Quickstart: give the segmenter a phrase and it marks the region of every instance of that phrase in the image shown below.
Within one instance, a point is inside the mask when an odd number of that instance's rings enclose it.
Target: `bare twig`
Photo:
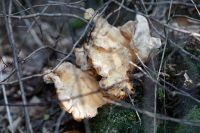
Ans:
[[[171,3],[171,1],[157,1],[153,2],[144,2],[145,5],[170,5]],[[173,1],[172,3],[173,5],[182,6],[193,7],[195,6],[191,3],[187,3],[179,1]],[[200,7],[199,3],[198,5],[195,5],[199,8]]]
[[[41,46],[43,46],[43,44],[41,40],[38,36],[34,29],[31,29],[29,28],[30,30],[30,32],[37,45],[40,47]],[[16,5],[19,11],[22,7],[24,10],[24,6],[19,2],[21,1],[15,0],[14,2]],[[30,22],[28,19],[24,19],[24,23],[25,23],[27,27],[30,27],[31,27]],[[22,16],[26,14],[24,12],[20,12],[20,16],[21,14]],[[36,21],[33,22],[35,22],[38,20],[35,18],[32,19]],[[27,38],[27,35],[26,36]]]
[[[60,125],[62,120],[65,115],[65,111],[63,110],[60,115],[56,123],[56,125],[54,133],[59,133],[59,131]]]
[[[15,15],[19,14],[23,12],[27,12],[32,8],[44,7],[57,6],[64,6],[70,8],[78,9],[84,12],[86,9],[83,7],[72,5],[62,2],[57,3],[53,2],[51,3],[49,0],[48,2],[50,3],[46,4],[34,5],[28,8],[24,8],[24,9],[17,12],[11,14],[11,15]],[[3,16],[3,14],[0,14],[0,16]],[[17,0],[16,2],[18,3]]]
[[[154,113],[152,112],[141,109],[134,106],[132,106],[132,104],[117,100],[117,101],[114,99],[109,98],[109,99],[107,98],[106,100],[111,103],[122,107],[135,110],[142,114],[146,115],[146,116],[154,118]],[[165,120],[174,122],[183,124],[188,125],[199,127],[200,127],[200,121],[194,121],[182,119],[178,119],[170,117],[160,114],[157,113],[156,118],[157,116],[157,119]],[[34,104],[35,103],[27,104],[14,104],[8,103],[10,104],[6,104],[0,105],[1,106],[46,106],[49,104],[45,103],[41,103],[43,104],[38,103]],[[64,99],[61,100],[63,101],[70,101],[68,100],[79,98],[83,96],[91,95],[95,93],[99,93],[100,90],[99,90],[92,92],[83,94],[81,95],[74,96],[70,98]],[[53,101],[54,103],[53,99],[52,101],[49,102],[52,102]]]
[[[56,7],[55,8],[63,6],[69,9],[85,12],[86,9],[81,5],[84,0],[82,0],[75,2],[68,2],[50,1],[46,4],[32,5],[34,3],[30,3],[27,9],[20,3],[22,5],[17,5],[17,8],[20,7],[17,12],[11,13],[11,6],[9,6],[9,12],[10,13],[6,14],[6,8],[4,3],[3,8],[5,11],[1,15],[0,13],[0,18],[5,18],[5,22],[10,45],[13,51],[13,55],[14,63],[15,67],[9,72],[8,76],[3,79],[1,79],[0,84],[2,88],[5,103],[1,101],[0,106],[5,106],[7,113],[10,126],[12,123],[12,117],[10,113],[9,107],[12,106],[24,107],[27,131],[32,132],[30,120],[27,113],[26,107],[35,106],[46,106],[59,101],[54,99],[45,101],[47,102],[33,103],[30,104],[26,102],[26,99],[23,85],[23,81],[28,81],[34,78],[39,78],[49,73],[42,73],[27,75],[23,78],[21,67],[24,64],[44,49],[48,49],[53,51],[57,54],[62,54],[62,58],[64,56],[59,62],[52,70],[53,71],[62,63],[66,60],[72,55],[74,50],[93,28],[93,19],[96,14],[101,14],[107,9],[108,5],[112,2],[116,3],[119,7],[108,15],[107,18],[113,14],[117,12],[119,17],[121,7],[132,13],[137,13],[145,16],[148,20],[153,30],[158,35],[163,39],[164,44],[163,48],[160,52],[162,55],[158,71],[152,70],[144,64],[140,58],[138,59],[142,66],[141,67],[131,62],[129,63],[138,69],[148,78],[155,84],[154,101],[154,111],[149,111],[142,109],[138,108],[134,104],[134,99],[128,94],[130,101],[130,103],[116,101],[115,99],[109,98],[110,102],[119,106],[135,110],[141,125],[141,121],[140,114],[144,115],[154,119],[154,124],[152,120],[152,124],[154,125],[154,133],[156,133],[157,127],[157,119],[163,120],[170,121],[193,126],[200,127],[200,121],[193,121],[178,119],[159,114],[157,110],[157,105],[156,103],[158,98],[156,94],[158,87],[162,87],[167,93],[174,95],[179,95],[193,100],[199,104],[200,100],[193,96],[189,93],[176,87],[177,86],[171,83],[160,77],[162,70],[164,61],[167,62],[164,58],[166,50],[167,45],[173,46],[175,50],[172,53],[177,50],[186,55],[197,61],[200,61],[200,58],[185,50],[183,45],[175,43],[172,39],[168,38],[168,32],[175,31],[181,33],[185,35],[191,36],[199,40],[200,34],[189,31],[172,26],[151,16],[147,12],[153,9],[154,5],[166,5],[169,10],[168,17],[168,21],[170,17],[184,17],[192,21],[192,23],[199,24],[199,20],[186,15],[181,15],[171,14],[171,10],[173,5],[180,6],[186,6],[192,8],[192,12],[196,9],[198,14],[200,5],[195,4],[193,0],[190,1],[193,3],[185,3],[173,0],[169,1],[162,1],[158,2],[153,0],[150,2],[144,2],[144,0],[136,1],[134,6],[140,7],[136,9],[129,8],[123,4],[127,2],[123,0],[111,0],[105,3],[98,9],[96,11],[93,17],[89,22],[77,14],[77,15],[70,11],[69,10],[63,13],[62,12],[58,13],[51,12],[45,13],[47,9]],[[32,34],[31,30],[34,30],[33,25],[43,17],[64,17],[68,18],[73,17],[79,19],[87,24],[83,31],[81,35],[77,40],[73,42],[73,46],[70,52],[68,53],[63,52],[57,49],[56,48],[58,38],[64,34],[60,31],[58,36],[51,38],[56,38],[56,42],[47,40],[47,43],[53,44],[53,47],[41,45],[31,53],[24,58],[18,61],[14,37],[13,36],[12,26],[15,22],[11,23],[11,20],[24,21],[30,32]],[[22,103],[8,102],[9,99],[7,99],[6,92],[9,88],[6,85],[14,86],[12,85],[19,84],[21,92],[22,98]],[[63,111],[57,121],[56,125],[55,132],[59,132],[61,123],[65,112]],[[100,87],[98,91],[87,94],[78,95],[68,99],[63,99],[63,101],[69,101],[69,100],[85,96],[90,95],[94,93],[98,93],[101,91]],[[155,23],[164,28],[164,33],[160,32],[153,24]],[[86,121],[84,121],[86,132],[90,132],[87,119]],[[16,73],[17,75],[17,79],[7,80]],[[38,36],[38,39],[45,37],[42,33],[42,28],[40,30],[42,37]],[[43,38],[39,43],[46,43]],[[35,42],[38,42],[36,37]],[[116,21],[118,18],[116,16]],[[31,1],[25,0],[29,2]],[[62,26],[64,27],[64,23]]]
[[[125,91],[127,93],[133,107],[135,107],[134,101],[133,97],[132,99],[130,93],[126,88]],[[140,125],[141,127],[142,121],[139,114],[137,110],[135,110],[137,116],[139,120]]]
[[[200,12],[198,8],[197,7],[197,6],[193,0],[190,1],[193,3],[193,4],[199,16],[200,16]]]
[[[107,15],[106,19],[110,18],[114,13],[118,12],[118,13],[116,17],[114,23],[113,21],[113,25],[115,25],[117,21],[118,20],[120,15],[120,11],[122,7],[120,6],[123,5],[124,4],[124,0],[122,0],[121,3],[121,5],[119,5],[119,7],[112,12]]]
[[[157,112],[157,93],[158,87],[156,84],[155,86],[154,101],[154,117],[155,115],[154,120],[154,133],[158,132],[157,131],[157,122],[156,118]],[[166,37],[165,41],[162,55],[159,68],[156,81],[159,82],[160,73],[162,68],[164,57],[167,44],[168,38],[168,32],[166,33]],[[173,0],[171,0],[171,3],[169,9],[168,16],[168,20],[169,22],[171,12],[172,4]]]
[[[87,33],[90,27],[92,22],[93,22],[94,17],[99,13],[100,14],[98,15],[101,15],[105,10],[111,2],[113,0],[110,0],[103,5],[103,6],[96,10],[89,22],[87,24],[84,31],[83,32],[79,38],[75,43],[67,56],[66,56],[54,67],[52,71],[56,70],[66,59],[70,57],[73,52],[75,48],[85,36]],[[99,11],[103,8],[102,12],[100,13],[98,12],[101,12]]]
[[[161,22],[158,20],[148,15],[147,13],[145,14],[141,12],[136,11],[127,7],[128,6],[123,5],[117,1],[115,0],[112,1],[114,2],[119,5],[120,5],[125,9],[128,11],[135,13],[141,14],[142,15],[148,18],[149,19],[150,19],[158,23],[163,26],[172,30],[180,32],[191,35],[191,36],[195,36],[200,37],[200,34],[198,33],[192,32],[182,29],[174,27],[171,26]]]
[[[11,115],[9,106],[5,106],[6,110],[9,123],[10,127],[11,133],[14,133],[13,124],[13,120]],[[1,85],[2,90],[5,104],[8,104],[8,101],[6,91],[5,85]],[[0,72],[0,79],[2,79],[2,72]]]
[[[67,16],[68,17],[72,17],[82,20],[84,22],[88,22],[86,20],[79,16],[74,14],[62,13],[51,13],[53,14],[49,13],[36,13],[34,14],[27,15],[21,16],[13,15],[9,16],[12,18],[21,19],[27,19],[34,18],[39,16],[44,17],[62,17]]]
[[[187,125],[195,126],[200,127],[200,123],[198,122],[194,122],[194,123],[191,121],[182,119],[178,119],[162,115],[157,113],[157,114],[156,118],[158,119],[170,121],[179,123]],[[138,112],[143,114],[149,117],[153,117],[152,118],[154,117],[154,113],[144,110],[134,107],[130,104],[122,101],[121,102],[113,100],[114,99],[110,99],[110,102],[116,105],[127,108],[132,109],[134,109],[138,111]]]
[[[17,72],[17,75],[19,82],[20,89],[22,98],[23,104],[27,104],[27,102],[24,89],[23,83],[21,79],[21,69],[19,63],[18,65],[17,53],[16,49],[15,42],[14,38],[13,33],[11,22],[10,16],[12,8],[12,0],[10,0],[9,5],[8,17],[6,14],[6,11],[5,2],[6,1],[2,0],[2,4],[3,12],[5,16],[5,23],[7,32],[10,45],[11,48],[13,53],[14,64]],[[27,132],[33,133],[32,126],[30,122],[29,114],[28,113],[27,107],[24,107],[25,118],[26,124]]]
[[[49,49],[63,55],[67,55],[67,53],[65,53],[54,48],[49,46],[44,46],[42,47],[41,47],[35,50],[23,59],[19,61],[21,64],[22,65],[33,56],[42,50],[47,49]],[[5,84],[9,85],[14,84],[18,82],[18,80],[13,81],[9,82],[5,80],[8,80],[16,71],[15,67],[10,74],[6,77],[0,81],[0,84],[4,84],[5,86]],[[37,77],[43,76],[43,74],[38,74],[34,75],[31,75],[31,77],[22,78],[22,81]]]
[[[147,17],[148,21],[150,19],[158,23],[167,28],[180,32],[191,35],[194,37],[197,36],[195,37],[199,37],[200,35],[200,34],[196,33],[193,33],[182,29],[176,28],[173,27],[166,24],[164,24],[158,20],[157,20],[150,16],[140,12],[134,10],[129,8],[124,5],[121,5],[122,4],[115,0],[112,1],[115,2],[117,4],[122,6],[122,7],[128,11],[132,12],[133,13],[137,13],[142,15],[146,17]],[[199,58],[183,49],[183,48],[175,43],[170,39],[168,39],[169,43],[173,45],[179,49],[185,54],[198,61],[200,61],[200,58]],[[152,25],[152,28],[156,31],[155,32],[163,38],[165,39],[165,36],[156,29],[155,26]],[[152,24],[151,21],[149,22]]]
[[[192,21],[189,22],[200,24],[200,20],[198,19],[196,19],[192,17],[185,15],[174,14],[172,17],[183,17],[188,19]]]
[[[182,90],[181,90],[170,83],[165,81],[166,86],[167,85],[168,85],[174,89],[178,91],[176,92],[172,92],[166,88],[165,87],[166,91],[168,91],[170,93],[174,94],[172,95],[176,95],[176,94],[188,97],[192,99],[198,103],[200,103],[200,100],[192,96],[188,93]],[[143,69],[134,63],[132,62],[130,62],[130,64],[137,68],[150,79],[157,84],[163,86],[158,82],[157,81],[157,80],[148,75]],[[164,81],[161,77],[160,79],[162,81]]]

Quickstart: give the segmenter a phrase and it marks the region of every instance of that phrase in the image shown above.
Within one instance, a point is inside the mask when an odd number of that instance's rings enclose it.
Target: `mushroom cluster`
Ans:
[[[134,93],[134,90],[130,81],[129,74],[134,70],[134,66],[129,62],[135,62],[139,59],[141,61],[145,62],[149,56],[152,50],[161,46],[161,42],[159,38],[151,37],[148,22],[145,17],[140,15],[136,15],[136,21],[129,21],[123,25],[118,27],[113,26],[108,23],[106,19],[99,15],[96,15],[93,20],[95,25],[88,42],[84,44],[81,48],[75,48],[76,64],[81,68],[78,68],[74,65],[68,62],[61,64],[55,71],[44,76],[44,81],[47,83],[54,83],[57,90],[58,99],[60,100],[63,107],[67,112],[72,113],[73,118],[76,120],[80,120],[86,118],[90,118],[94,117],[97,113],[97,108],[109,102],[104,98],[110,96],[120,100],[124,98],[129,94]],[[93,9],[87,9],[85,15],[85,19],[91,19],[94,13]]]

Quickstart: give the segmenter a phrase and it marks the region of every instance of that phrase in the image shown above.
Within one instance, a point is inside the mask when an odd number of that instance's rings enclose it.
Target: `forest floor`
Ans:
[[[0,133],[23,133],[27,130],[31,129],[36,133],[79,133],[77,132],[116,133],[121,132],[128,133],[132,132],[145,133],[159,132],[164,133],[198,133],[200,129],[200,0],[154,0],[140,0],[136,1],[124,0],[66,0],[53,1],[49,0],[3,0],[0,4]],[[119,26],[130,20],[135,20],[136,13],[143,15],[148,19],[152,36],[161,38],[162,45],[158,50],[152,53],[145,64],[138,63],[139,68],[134,70],[130,77],[135,90],[135,94],[130,96],[119,103],[106,105],[98,109],[98,115],[91,119],[86,119],[80,122],[75,121],[71,115],[60,108],[55,89],[54,84],[45,84],[43,80],[43,73],[45,68],[53,68],[67,56],[70,56],[64,61],[69,61],[75,64],[75,56],[73,52],[73,46],[80,47],[88,40],[93,23],[89,24],[82,16],[86,8],[92,8],[96,11],[101,11],[103,16],[109,16],[108,21],[111,25]]]

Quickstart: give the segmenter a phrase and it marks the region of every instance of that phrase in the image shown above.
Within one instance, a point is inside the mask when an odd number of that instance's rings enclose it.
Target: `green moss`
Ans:
[[[176,69],[181,70],[182,70],[186,71],[188,75],[192,80],[194,83],[195,84],[199,82],[200,76],[200,63],[198,61],[194,60],[188,56],[186,55],[182,55],[180,58],[180,62],[178,68]],[[200,54],[200,49],[199,49],[194,46],[193,47],[191,46],[187,46],[183,49],[187,50],[190,53],[196,56],[197,58]]]
[[[128,109],[121,107],[112,105],[108,105],[103,107],[99,110],[99,114],[94,118],[90,120],[90,127],[92,132],[95,133],[104,133],[106,132],[111,133],[109,132],[119,133],[123,132],[124,133],[134,132],[135,133],[139,133],[143,132],[142,128],[139,123],[137,119],[137,117],[134,110]]]
[[[163,103],[165,99],[165,92],[164,88],[159,88],[157,92],[158,100],[159,100]]]
[[[186,117],[187,119],[192,120],[200,120],[200,107],[196,106],[192,109],[191,110]]]
[[[84,22],[78,19],[74,18],[73,18],[71,19],[70,20],[69,25],[71,25],[69,26],[73,28],[71,29],[78,29],[83,27],[84,26]]]
[[[182,87],[184,83],[185,78],[184,78],[183,74],[179,76],[177,76],[177,74],[182,72],[186,72],[193,82],[195,84],[197,84],[199,82],[200,76],[200,63],[197,61],[193,59],[189,56],[184,54],[180,54],[183,52],[176,52],[171,58],[170,64],[175,64],[175,70],[173,71],[167,71],[167,72],[170,76],[170,82],[177,86],[178,87]],[[200,49],[192,45],[193,46],[188,45],[190,46],[185,46],[184,49],[188,52],[196,56],[197,58],[200,54]]]
[[[200,118],[200,107],[196,106],[194,106],[188,113],[184,118],[184,119],[190,120],[195,120],[193,121],[198,120],[199,122]],[[177,129],[176,133],[199,133],[200,131],[200,127],[191,126],[185,125],[180,125]]]
[[[94,1],[98,4],[100,4],[104,1],[102,0],[96,0]]]
[[[48,114],[44,114],[43,119],[43,120],[47,121],[45,120],[49,120],[50,116]]]

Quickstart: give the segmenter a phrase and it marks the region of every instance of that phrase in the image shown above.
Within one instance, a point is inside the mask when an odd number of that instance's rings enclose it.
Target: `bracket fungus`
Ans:
[[[99,91],[99,86],[97,81],[87,73],[86,73],[81,70],[77,68],[72,64],[68,62],[66,62],[62,64],[53,72],[48,74],[43,77],[45,82],[48,83],[54,83],[55,87],[57,88],[56,92],[57,92],[58,99],[61,101],[61,105],[67,112],[72,113],[73,118],[76,120],[81,120],[81,119],[94,117],[97,113],[97,108],[105,104],[106,102],[103,97],[101,93],[97,91]],[[47,73],[50,70],[46,70]]]
[[[161,42],[159,38],[151,37],[148,22],[145,17],[140,15],[136,15],[136,21],[127,21],[124,25],[117,27],[109,24],[106,19],[99,15],[96,15],[93,19],[95,25],[88,42],[84,44],[81,48],[75,48],[76,64],[82,69],[76,68],[73,64],[66,62],[60,65],[55,71],[44,76],[44,81],[47,83],[53,82],[57,90],[58,99],[61,100],[61,104],[67,112],[72,113],[75,120],[81,120],[81,119],[94,117],[97,113],[97,108],[109,102],[103,97],[108,96],[113,96],[114,98],[121,99],[125,98],[128,94],[135,93],[128,75],[134,70],[134,66],[129,63],[131,62],[135,62],[139,59],[141,61],[145,62],[149,56],[152,50],[161,46]],[[94,12],[91,8],[85,11],[85,19],[91,19],[94,13]],[[98,89],[102,90],[98,93],[87,95],[73,99],[73,97],[79,95],[83,95],[87,93],[91,93],[97,91]],[[97,81],[96,75],[102,77]],[[62,99],[69,99],[66,101],[62,101]]]
[[[91,37],[88,44],[84,45],[84,49],[87,51],[89,59],[91,59],[93,68],[95,68],[97,74],[101,76],[102,78],[99,82],[100,87],[107,91],[107,93],[112,95],[118,98],[122,99],[126,94],[123,89],[127,89],[127,91],[131,92],[132,88],[132,86],[129,80],[127,72],[132,69],[132,66],[128,63],[131,61],[135,61],[136,57],[133,49],[130,48],[131,38],[130,33],[125,32],[126,29],[122,26],[121,28],[117,28],[109,24],[104,18],[100,17],[98,18],[97,18],[95,23],[95,27],[92,33],[91,32]],[[135,22],[131,21],[124,25],[129,25],[134,23]],[[122,34],[124,33],[128,33],[126,35]],[[123,33],[121,30],[119,29],[123,29]],[[131,32],[135,29],[133,27],[133,29]]]
[[[134,42],[134,45],[131,45],[132,49],[134,49],[136,52],[139,58],[144,62],[146,61],[149,56],[149,55],[153,49],[156,49],[160,47],[161,46],[161,42],[160,38],[151,37],[150,32],[149,25],[147,20],[144,16],[138,15],[136,15],[136,26],[135,31],[132,38]]]

